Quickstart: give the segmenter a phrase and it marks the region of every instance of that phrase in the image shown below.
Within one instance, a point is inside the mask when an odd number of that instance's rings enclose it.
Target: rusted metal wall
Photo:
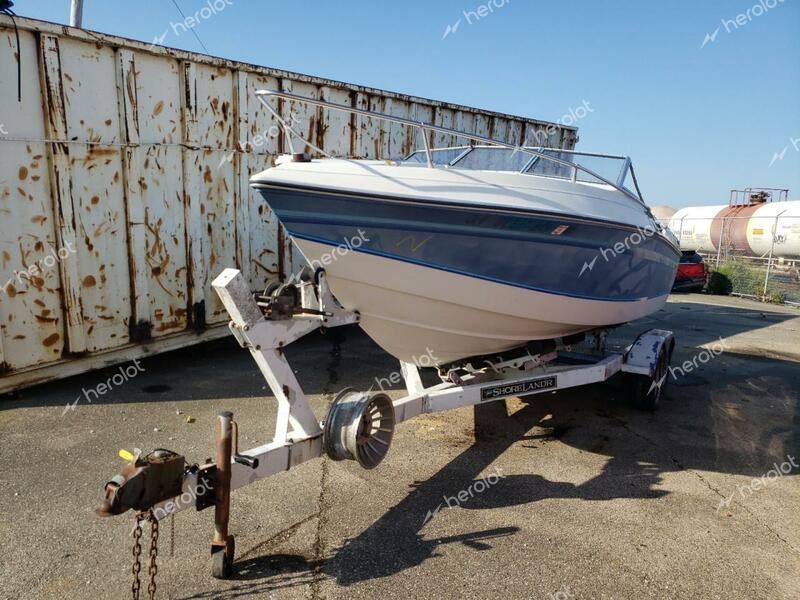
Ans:
[[[226,314],[209,284],[224,267],[235,266],[243,271],[254,289],[263,288],[268,280],[298,270],[298,258],[269,209],[248,187],[248,177],[267,167],[289,145],[271,115],[253,95],[258,88],[277,89],[452,127],[519,144],[551,124],[205,56],[33,20],[18,19],[20,42],[18,49],[9,17],[0,16],[0,370],[0,392],[225,335]],[[397,157],[422,146],[415,128],[281,100],[280,114],[308,139],[332,155],[370,158]],[[573,148],[577,140],[576,128],[550,127],[549,146]],[[22,67],[20,102],[17,97],[17,61]],[[434,145],[458,142],[436,133]]]

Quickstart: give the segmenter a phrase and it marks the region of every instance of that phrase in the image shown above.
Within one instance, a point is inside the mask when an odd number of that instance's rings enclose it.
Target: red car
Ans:
[[[707,282],[708,276],[708,269],[701,255],[692,250],[681,251],[682,253],[677,271],[673,291],[702,291]]]

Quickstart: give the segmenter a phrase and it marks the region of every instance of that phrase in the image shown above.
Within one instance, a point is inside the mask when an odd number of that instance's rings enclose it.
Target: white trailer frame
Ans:
[[[212,284],[232,318],[229,327],[241,346],[249,350],[278,402],[278,412],[275,434],[271,443],[241,452],[246,456],[259,460],[256,469],[237,463],[232,464],[231,489],[235,489],[322,455],[321,428],[283,351],[289,344],[318,329],[358,323],[359,315],[341,308],[331,294],[324,273],[318,273],[319,284],[301,283],[303,306],[327,315],[303,315],[281,320],[271,320],[264,317],[240,272],[235,269],[226,269]],[[622,354],[609,354],[592,363],[580,365],[543,364],[536,368],[537,373],[526,372],[522,375],[499,374],[496,378],[478,383],[458,385],[446,382],[425,389],[416,364],[400,362],[408,394],[393,402],[396,424],[417,416],[519,396],[555,391],[605,381],[620,371],[650,377],[655,375],[660,348],[671,343],[672,332],[654,329],[643,334]]]
[[[358,323],[360,315],[342,308],[332,296],[323,271],[317,271],[314,282],[298,282],[301,314],[267,319],[257,303],[242,273],[235,269],[226,269],[212,284],[232,319],[229,328],[241,346],[249,350],[279,405],[274,435],[272,442],[241,452],[236,447],[237,430],[231,413],[221,413],[217,427],[217,460],[186,471],[182,485],[183,494],[159,503],[152,508],[153,519],[161,519],[191,507],[201,510],[215,504],[215,536],[211,551],[228,547],[227,563],[212,563],[212,572],[218,577],[227,577],[233,558],[233,537],[227,534],[230,492],[325,454],[322,423],[317,419],[284,353],[289,344],[316,330]],[[635,375],[642,394],[659,394],[674,343],[672,331],[652,329],[640,335],[623,353],[602,353],[595,357],[554,352],[541,356],[508,363],[505,368],[495,368],[489,373],[468,373],[459,384],[445,382],[427,388],[423,385],[417,365],[401,362],[401,369],[408,394],[392,402],[396,424],[423,414],[482,404],[517,396],[527,396],[601,382],[620,372]],[[208,487],[204,479],[211,470],[215,471],[212,499],[197,492]],[[559,363],[559,356],[570,358],[567,364]],[[576,365],[576,357],[585,362]]]

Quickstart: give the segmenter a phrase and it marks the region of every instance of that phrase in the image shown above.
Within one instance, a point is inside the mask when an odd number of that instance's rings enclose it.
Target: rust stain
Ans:
[[[60,336],[58,333],[54,333],[49,336],[43,340],[42,344],[46,347],[48,347],[52,346],[58,342],[60,338]]]
[[[94,287],[96,284],[96,280],[93,275],[89,275],[83,278],[83,286],[88,288],[90,287]]]
[[[203,177],[204,182],[209,183],[213,182],[212,181],[211,169],[207,164],[204,170]]]
[[[38,225],[46,221],[47,217],[43,215],[37,215],[31,218],[31,222]]]
[[[135,77],[135,69],[130,69],[127,74],[126,79],[126,85],[128,96],[131,102],[131,107],[135,113],[136,108]]]
[[[89,154],[95,156],[108,156],[117,154],[115,148],[101,148],[97,146],[91,146]]]
[[[96,238],[100,238],[104,232],[110,230],[112,223],[110,223],[106,220],[99,224],[94,230],[93,235]]]
[[[93,205],[97,205],[99,202],[99,197],[95,195],[90,199],[91,204]]]
[[[164,107],[164,101],[160,100],[154,107],[152,114],[154,117],[158,115],[163,111]]]
[[[105,125],[110,126],[112,124],[112,120],[110,119],[108,119],[104,121]]]
[[[41,315],[34,315],[35,319],[40,323],[54,323],[58,321],[58,319],[56,318],[43,316]]]
[[[157,327],[157,331],[162,332],[185,327],[185,323],[179,319],[175,319],[163,322]]]
[[[18,173],[18,176],[20,180],[24,180],[27,178],[28,174],[28,169],[24,166],[20,166]]]

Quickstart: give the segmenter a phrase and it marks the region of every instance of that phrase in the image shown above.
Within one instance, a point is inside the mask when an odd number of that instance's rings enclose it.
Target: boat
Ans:
[[[631,161],[628,157],[539,147],[519,147],[477,135],[292,94],[265,90],[258,92],[259,100],[281,119],[268,103],[273,96],[420,127],[424,147],[396,160],[313,159],[300,152],[279,157],[274,166],[251,177],[251,186],[262,196],[312,267],[324,268],[331,291],[343,308],[360,314],[360,326],[382,348],[403,362],[442,367],[477,356],[500,355],[542,340],[569,340],[581,334],[637,320],[662,308],[670,291],[681,254],[674,236],[657,222],[642,198]],[[468,145],[432,149],[428,142],[431,132],[447,133],[468,141]]]

